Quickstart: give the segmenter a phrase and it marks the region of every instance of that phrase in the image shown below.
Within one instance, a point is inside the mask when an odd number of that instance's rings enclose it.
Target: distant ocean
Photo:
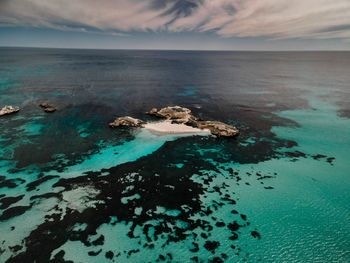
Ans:
[[[91,50],[0,48],[0,106],[15,105],[22,107],[19,113],[0,117],[0,262],[278,262],[350,262],[350,52],[254,52]],[[116,117],[128,115],[146,120],[155,120],[144,113],[154,107],[159,108],[173,105],[185,106],[204,119],[222,121],[236,126],[241,132],[237,138],[218,138],[211,136],[160,135],[136,128],[110,129],[107,124]],[[57,107],[57,112],[46,114],[37,104],[48,101]]]

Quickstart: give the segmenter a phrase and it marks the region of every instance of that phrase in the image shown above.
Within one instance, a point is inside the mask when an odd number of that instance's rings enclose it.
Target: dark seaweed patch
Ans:
[[[214,254],[215,254],[215,250],[219,247],[220,243],[216,241],[206,241],[204,245],[204,249],[205,247],[206,249]]]
[[[47,194],[37,195],[33,195],[30,199],[30,200],[41,199],[46,199],[54,197],[59,198],[60,196],[60,194],[58,193],[45,193]]]
[[[22,246],[18,245],[16,245],[8,248],[12,249],[10,250],[15,253],[22,249]]]
[[[90,256],[96,256],[100,254],[102,250],[102,249],[99,250],[95,252],[96,251],[89,251],[88,254]]]
[[[299,151],[294,151],[296,152],[286,152],[286,156],[291,157],[297,158],[301,157],[305,158],[307,157],[306,154]]]
[[[3,211],[2,215],[0,217],[0,221],[8,220],[8,219],[24,214],[27,210],[31,208],[31,206],[15,206],[17,207],[12,207],[7,209]]]
[[[111,251],[107,251],[109,252],[106,252],[105,257],[109,259],[112,259],[114,255],[115,254]]]
[[[209,261],[212,263],[223,263],[224,261],[219,257],[215,257]]]
[[[129,258],[132,254],[135,254],[141,251],[139,250],[141,249],[135,249],[128,251],[128,253],[127,254]]]
[[[36,189],[36,187],[45,182],[54,178],[56,178],[60,176],[47,175],[49,176],[42,177],[39,179],[33,182],[29,183],[25,186],[27,186],[27,191],[31,191]]]
[[[336,159],[333,157],[329,157],[328,159],[327,157],[327,162],[331,164],[332,165],[333,165],[333,161]]]
[[[228,229],[234,232],[235,231],[236,231],[241,227],[243,226],[239,225],[235,220],[233,223],[229,223],[227,227]]]
[[[8,197],[0,199],[1,204],[0,209],[5,209],[9,207],[11,205],[18,202],[19,201],[25,196],[23,195],[19,195],[21,196],[12,197]]]
[[[194,262],[199,262],[199,260],[197,256],[193,257],[190,259]]]
[[[313,155],[312,158],[316,160],[322,159],[328,157],[326,155],[318,154],[317,155]]]
[[[224,227],[226,224],[223,222],[217,222],[215,225],[218,227]]]
[[[229,237],[230,240],[234,240],[238,239],[238,234],[234,232],[232,232],[232,236]]]
[[[256,231],[251,231],[251,235],[255,238],[261,239],[261,238],[260,234]]]
[[[247,216],[243,214],[240,215],[243,220],[246,221]]]
[[[194,248],[189,249],[189,251],[194,252],[198,252],[199,251],[199,247],[197,243],[193,242],[192,241],[192,246],[193,244]]]
[[[0,176],[0,188],[6,187],[9,188],[14,188],[21,184],[25,182],[26,181],[20,178],[11,179],[7,179],[7,181],[4,176]]]
[[[312,158],[316,160],[325,159],[326,159],[326,160],[329,164],[333,165],[333,161],[335,160],[335,157],[329,157],[325,155],[319,154],[315,155],[311,155]]]
[[[104,243],[104,236],[102,235],[100,235],[97,239],[92,242],[92,245],[96,246],[101,245],[105,244]]]

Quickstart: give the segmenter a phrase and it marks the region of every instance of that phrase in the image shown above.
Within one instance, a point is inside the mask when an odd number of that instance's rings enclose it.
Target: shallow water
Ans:
[[[71,260],[75,262],[243,262],[350,262],[350,197],[349,193],[350,103],[350,52],[224,52],[58,50],[50,49],[0,49],[0,105],[14,104],[21,107],[20,113],[1,118],[0,127],[0,262],[41,262]],[[181,104],[205,119],[224,121],[235,125],[242,131],[238,138],[230,139],[193,135],[162,135],[139,129],[110,129],[107,123],[117,116],[129,115],[147,120],[154,120],[143,113],[150,108]],[[37,105],[44,101],[49,101],[59,108],[55,113],[46,114]]]

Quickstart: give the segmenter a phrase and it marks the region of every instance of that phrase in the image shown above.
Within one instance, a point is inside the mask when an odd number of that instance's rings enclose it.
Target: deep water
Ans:
[[[0,106],[15,105],[22,107],[20,113],[0,117],[0,262],[350,262],[350,52],[234,52],[73,50],[0,48]],[[110,129],[107,124],[117,116],[128,115],[150,121],[155,119],[144,114],[148,110],[177,104],[189,108],[204,119],[224,121],[238,127],[242,133],[236,138],[221,138],[195,135],[189,136],[161,135],[137,128]],[[57,112],[46,114],[37,104],[48,101],[57,107]]]

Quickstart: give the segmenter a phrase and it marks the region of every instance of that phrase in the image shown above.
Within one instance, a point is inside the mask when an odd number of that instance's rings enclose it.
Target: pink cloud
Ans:
[[[89,31],[90,27],[113,34],[134,31],[197,31],[201,32],[212,31],[223,37],[267,37],[272,39],[281,38],[309,38],[313,39],[332,38],[350,39],[350,0],[212,0],[190,0],[198,7],[190,9],[188,13],[181,13],[171,12],[176,6],[177,0],[170,0],[157,7],[152,6],[148,0],[101,0],[97,1],[91,0],[6,0],[0,3],[0,21],[2,25],[17,26],[48,27],[63,30],[72,30]]]

